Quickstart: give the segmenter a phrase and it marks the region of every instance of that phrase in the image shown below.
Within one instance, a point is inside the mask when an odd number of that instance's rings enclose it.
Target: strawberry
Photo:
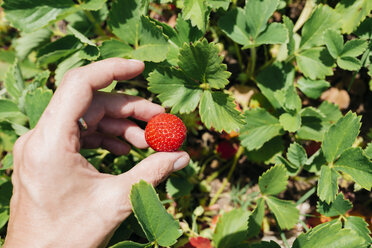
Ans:
[[[171,114],[164,113],[154,116],[148,123],[145,130],[145,138],[149,146],[155,150],[161,152],[170,152],[178,150],[181,146],[186,136],[186,128],[184,124],[181,119],[176,116]]]
[[[219,142],[216,148],[217,153],[221,156],[220,157],[227,160],[233,158],[237,151],[237,147],[232,143],[226,140],[222,140],[224,141]]]

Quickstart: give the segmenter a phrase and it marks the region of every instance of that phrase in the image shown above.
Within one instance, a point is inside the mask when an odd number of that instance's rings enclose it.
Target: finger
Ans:
[[[77,122],[80,117],[82,117],[87,110],[91,102],[93,95],[93,91],[106,87],[114,80],[128,80],[140,74],[144,68],[144,63],[136,60],[129,60],[117,58],[112,58],[100,61],[78,68],[71,70],[65,74],[61,84],[56,91],[52,99],[43,114],[40,121],[42,123],[46,123],[46,127],[62,128],[68,132],[73,128],[75,131],[78,127]]]
[[[115,154],[116,155],[124,155],[129,153],[130,149],[131,149],[129,145],[122,141],[114,137],[105,136],[105,135],[97,133],[94,133],[87,136],[83,137],[81,141],[82,145],[82,148],[93,149],[101,147]]]
[[[128,172],[118,176],[119,184],[125,184],[120,187],[127,187],[142,180],[152,184],[155,186],[165,179],[172,172],[183,168],[188,165],[190,159],[189,155],[185,152],[159,152],[152,155],[143,160],[129,171]]]
[[[116,94],[101,92],[95,92],[94,96],[91,104],[84,116],[84,120],[87,122],[88,126],[93,126],[97,125],[100,120],[105,116],[116,118],[123,118],[132,117],[141,120],[146,121],[150,120],[154,116],[164,112],[164,108],[147,100],[140,97],[114,93]]]
[[[108,117],[104,117],[98,124],[98,131],[112,136],[118,136],[122,137],[133,145],[138,148],[143,149],[148,147],[145,137],[144,130],[140,128],[137,124],[127,119],[117,119]]]

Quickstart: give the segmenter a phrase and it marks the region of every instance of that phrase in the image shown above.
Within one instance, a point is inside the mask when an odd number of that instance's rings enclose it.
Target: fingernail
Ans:
[[[128,61],[138,64],[144,65],[143,64],[145,63],[139,60],[133,59],[128,59]]]
[[[188,165],[189,161],[189,158],[187,156],[183,156],[181,157],[177,160],[176,161],[174,164],[174,168],[173,171],[177,171],[183,168]]]

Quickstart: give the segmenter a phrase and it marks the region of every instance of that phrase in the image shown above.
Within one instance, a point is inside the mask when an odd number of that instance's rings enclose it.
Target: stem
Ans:
[[[241,68],[242,71],[244,67],[242,60],[241,53],[240,55],[240,50],[238,44],[234,42],[234,46],[236,53],[239,64]]]
[[[290,247],[287,240],[283,231],[282,230],[280,234],[282,241],[283,239],[284,244],[286,248],[290,248]]]
[[[242,146],[239,146],[237,153],[235,155],[232,166],[231,167],[226,178],[225,177],[221,186],[217,192],[212,199],[209,205],[210,206],[214,205],[225,188],[231,177],[236,167],[238,160],[242,153],[243,153],[244,149]]]
[[[256,49],[257,48],[254,47],[250,48],[251,54],[251,62],[247,68],[248,78],[253,78],[254,70],[255,72],[256,56]]]
[[[301,220],[299,221],[301,225],[302,225],[306,232],[308,232],[310,230],[304,222],[304,221]]]
[[[315,6],[314,0],[307,0],[305,4],[304,8],[301,13],[295,25],[294,24],[293,32],[295,33],[300,29],[310,16],[312,12],[312,11]]]
[[[299,205],[308,199],[311,195],[315,193],[316,189],[315,185],[313,188],[312,188],[301,197],[296,203],[297,207]]]
[[[95,32],[101,36],[106,36],[105,32],[104,31],[94,17],[90,11],[84,10],[84,12],[88,18],[90,22],[94,25]]]
[[[361,60],[361,67],[364,67],[365,64],[367,59],[370,52],[370,46],[365,52],[362,57]],[[355,79],[357,74],[360,71],[355,71],[353,74],[353,76],[348,87],[348,90],[349,92],[351,88]]]

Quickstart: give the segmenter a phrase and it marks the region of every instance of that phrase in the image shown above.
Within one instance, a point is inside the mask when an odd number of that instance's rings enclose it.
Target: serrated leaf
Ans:
[[[171,177],[167,180],[166,185],[166,190],[168,194],[172,197],[180,197],[184,196],[189,195],[191,191],[193,188],[193,184],[190,183],[186,178],[178,177]]]
[[[312,80],[301,77],[297,82],[297,87],[308,97],[314,99],[318,99],[324,91],[330,87],[330,83],[324,80]]]
[[[334,222],[330,223],[326,223],[317,226],[306,233],[302,233],[295,241],[292,248],[303,248],[326,247],[349,248],[359,248],[364,247],[365,243],[364,241],[357,233],[350,229],[342,229],[341,222]]]
[[[359,38],[364,39],[372,39],[372,18],[368,18],[368,17],[360,24],[355,32],[355,33]]]
[[[275,137],[264,144],[261,148],[257,150],[247,151],[245,153],[247,156],[248,160],[259,163],[270,164],[272,164],[275,157],[278,155],[282,154],[285,148],[284,145],[283,139],[280,137]]]
[[[299,218],[299,211],[296,207],[296,204],[290,201],[284,200],[279,199],[273,196],[270,196],[266,198],[266,202],[270,210],[274,215],[280,228],[283,229],[291,229],[298,222]]]
[[[317,79],[323,79],[327,76],[333,75],[333,71],[332,68],[334,64],[334,60],[330,54],[329,54],[327,49],[323,47],[316,47],[307,49],[297,54],[296,59],[299,68],[302,73],[307,77],[314,80]]]
[[[62,58],[66,57],[72,54],[78,49],[82,46],[82,45],[76,37],[72,35],[66,35],[66,36],[46,45],[39,50],[37,56],[37,61],[40,66],[41,66],[56,62]]]
[[[209,87],[216,89],[222,89],[229,83],[228,79],[231,73],[227,71],[227,66],[222,63],[223,58],[219,54],[219,50],[216,44],[210,43],[204,38],[201,42],[197,42],[191,45],[184,45],[180,52],[179,61],[178,65],[187,76],[192,79],[196,80],[201,83],[208,83]]]
[[[367,244],[371,244],[372,243],[372,239],[370,235],[371,231],[368,229],[368,225],[363,218],[356,216],[351,216],[347,217],[344,224],[344,228],[348,228],[354,230],[358,235],[364,239]]]
[[[213,241],[217,248],[233,248],[240,243],[246,239],[247,231],[248,219],[250,212],[246,210],[240,208],[238,209],[234,209],[222,215],[219,219],[217,223],[215,231],[213,235]]]
[[[177,35],[173,40],[171,36],[170,38],[172,40],[180,47],[182,47],[184,43],[191,43],[195,42],[203,37],[203,32],[199,29],[197,27],[193,27],[190,20],[185,20],[180,16],[178,16],[175,27]]]
[[[226,15],[221,17],[218,23],[220,27],[231,39],[247,48],[257,46],[261,44],[277,44],[284,43],[288,37],[288,31],[284,24],[274,23],[267,25],[268,20],[277,8],[279,3],[279,0],[252,0],[245,5],[245,9],[238,8],[228,11]]]
[[[327,47],[329,52],[333,58],[337,58],[342,52],[344,47],[343,37],[340,33],[333,29],[329,29],[325,31],[324,36],[324,41]]]
[[[134,213],[147,237],[150,242],[155,242],[162,246],[170,246],[176,243],[177,239],[182,235],[178,222],[174,220],[170,213],[169,215],[161,203],[153,187],[149,184],[142,180],[138,183],[133,185],[130,195],[131,202]]]
[[[343,215],[354,206],[352,204],[349,200],[345,200],[344,197],[343,193],[341,192],[332,203],[328,204],[325,202],[319,201],[317,204],[317,212],[325,216],[330,217],[336,216]]]
[[[62,18],[66,15],[72,12],[78,10],[73,8],[74,2],[70,0],[41,0],[37,1],[19,0],[4,0],[3,4],[2,6],[6,14],[6,18],[11,22],[13,26],[25,32],[31,32],[43,27]]]
[[[341,0],[336,6],[335,11],[339,13],[342,17],[340,20],[342,29],[344,33],[350,33],[355,30],[355,29],[364,18],[371,12],[372,8],[372,2],[369,0],[357,0],[353,1],[347,0]]]
[[[368,46],[368,42],[366,40],[356,39],[355,40],[351,40],[347,42],[346,42],[341,54],[339,55],[342,57],[356,57],[362,54]]]
[[[114,39],[104,41],[100,47],[99,46],[100,52],[100,54],[103,59],[114,57],[128,58],[130,57],[133,50],[133,48],[127,44],[118,40]]]
[[[288,183],[288,177],[286,168],[282,165],[275,165],[268,170],[259,177],[259,179],[258,183],[261,193],[265,195],[275,195],[285,190]]]
[[[183,17],[186,20],[190,19],[193,26],[197,26],[200,30],[204,30],[206,29],[208,13],[208,9],[205,0],[185,0],[184,3],[184,7],[182,11]]]
[[[141,28],[141,15],[144,14],[145,5],[146,0],[118,0],[114,1],[110,9],[108,23],[113,33],[119,37],[123,41],[133,45],[137,43],[142,32]]]
[[[26,94],[25,103],[25,109],[26,113],[29,118],[30,126],[31,129],[35,127],[38,121],[52,97],[53,93],[51,90],[41,89],[43,88],[39,88],[35,90]]]
[[[11,153],[7,153],[4,157],[1,162],[2,164],[1,168],[0,166],[0,171],[3,170],[11,169],[13,166],[13,154]]]
[[[295,43],[295,41],[293,35],[294,35],[293,32],[294,25],[292,20],[288,17],[287,16],[283,16],[283,22],[286,27],[288,31],[288,36],[289,38],[287,46],[288,54],[288,55],[292,55],[296,48]]]
[[[326,133],[325,132],[324,139],[322,145],[322,149],[326,158],[329,163],[331,163],[345,150],[350,147],[354,142],[359,133],[359,130],[361,126],[360,119],[362,119],[350,111],[343,117],[339,119],[336,123],[332,125]]]
[[[82,66],[85,62],[86,61],[80,58],[80,54],[77,52],[72,55],[64,60],[60,63],[59,63],[55,72],[56,85],[59,85],[64,75],[68,70]]]
[[[295,132],[300,128],[301,124],[301,117],[299,113],[284,113],[279,117],[279,121],[284,130],[288,131],[289,132]]]
[[[356,71],[360,69],[362,65],[361,61],[356,58],[352,57],[340,57],[337,59],[337,63],[339,67],[345,70],[354,71]]]
[[[68,29],[76,38],[80,40],[81,43],[86,44],[92,46],[96,46],[95,43],[94,43],[90,40],[83,34],[79,32],[79,31],[72,27],[73,26],[68,25],[67,27],[67,31]]]
[[[0,229],[5,226],[9,219],[9,211],[8,209],[4,209],[0,208]]]
[[[260,233],[261,229],[262,222],[265,215],[265,202],[263,198],[259,198],[257,202],[257,204],[255,208],[251,214],[248,219],[248,223],[247,236],[249,238],[255,237]]]
[[[339,28],[339,23],[340,15],[333,9],[327,5],[320,4],[317,7],[308,20],[307,20],[302,29],[302,40],[301,38],[300,48],[303,49],[309,48],[317,46],[324,44],[323,36],[323,32],[330,28],[335,29]]]
[[[286,107],[285,104],[287,104],[286,99],[287,93],[294,94],[293,88],[294,74],[295,70],[291,64],[274,63],[273,65],[269,66],[264,69],[258,74],[256,78],[257,84],[263,95],[265,96],[275,109],[280,110]],[[297,93],[293,102],[296,104],[291,104],[290,108],[294,106],[297,108],[297,104],[298,98]]]
[[[350,148],[346,150],[341,154],[339,158],[334,164],[334,168],[345,173],[350,175],[357,183],[367,190],[371,190],[372,184],[372,161],[366,156],[361,148],[357,147],[358,148]]]
[[[342,114],[340,110],[337,105],[334,104],[327,101],[323,101],[319,107],[318,110],[320,110],[323,114],[326,120],[333,123],[337,122],[342,116]]]
[[[300,167],[304,165],[306,163],[307,159],[307,155],[305,150],[302,146],[295,142],[289,146],[287,153],[287,157],[290,162],[298,167]]]
[[[284,165],[287,170],[287,174],[291,176],[294,176],[299,172],[300,168],[290,162],[281,155],[279,155],[275,157],[274,160],[275,165]]]
[[[240,135],[239,137],[241,141],[242,146],[243,146],[249,150],[256,150],[263,146],[267,142],[273,138],[282,134],[282,128],[279,122],[279,120],[270,114],[264,109],[255,109],[247,111],[244,114],[246,122],[244,126],[240,131]]]
[[[217,10],[217,9],[221,8],[226,11],[228,8],[231,1],[232,0],[211,0],[207,1],[208,6],[210,6],[212,8]]]
[[[131,241],[125,241],[118,243],[112,246],[109,247],[112,248],[145,248],[149,246],[150,244],[151,243],[146,244],[142,244]]]
[[[107,0],[87,0],[78,6],[81,8],[85,10],[91,10],[96,11],[102,8],[103,8],[103,6]]]
[[[140,37],[140,44],[132,53],[132,58],[144,61],[160,62],[166,59],[168,51],[168,42],[162,31],[159,26],[158,26],[147,17],[141,16],[140,22],[142,27]]]
[[[300,139],[319,141],[323,140],[324,133],[328,130],[330,124],[326,119],[325,115],[319,110],[312,107],[308,107],[301,110],[301,120],[302,124],[299,130],[297,130],[297,135],[298,135]],[[336,107],[338,111],[339,111],[337,107]],[[333,106],[335,105],[330,105]]]
[[[321,168],[321,172],[317,188],[317,195],[319,196],[320,200],[324,201],[329,204],[329,203],[334,201],[336,199],[336,195],[338,191],[338,179],[339,175],[335,169],[330,167],[324,164]]]
[[[234,103],[234,99],[229,95],[222,92],[212,91],[208,90],[204,91],[200,101],[199,112],[202,121],[208,129],[212,127],[220,132],[224,130],[224,131],[229,132],[234,131],[239,132],[240,128],[245,124],[243,117],[240,113],[236,108],[236,104]]]
[[[17,56],[20,60],[22,60],[27,57],[28,54],[33,50],[37,48],[42,47],[45,43],[49,41],[52,34],[52,32],[47,29],[41,29],[34,32],[26,34],[22,34],[21,37],[17,39],[14,43]]]
[[[16,103],[10,100],[6,99],[0,99],[0,119],[6,119],[6,120],[18,122],[19,120],[22,124],[28,118],[21,113]]]
[[[368,157],[371,159],[372,159],[372,142],[370,142],[364,150],[364,152],[367,156]]]
[[[195,110],[198,105],[200,100],[203,93],[202,89],[199,86],[199,84],[190,79],[181,71],[173,68],[167,69],[159,68],[150,73],[148,78],[149,84],[149,90],[154,93],[159,94],[158,96],[163,104],[163,106],[172,107],[171,112],[174,113],[189,113]]]
[[[9,68],[5,78],[4,85],[6,89],[8,94],[14,98],[17,102],[22,95],[23,89],[24,91],[25,86],[22,74],[17,60],[16,59],[11,67],[9,67]]]
[[[88,45],[89,46],[85,46],[82,50],[79,51],[79,57],[82,59],[84,59],[92,61],[96,60],[100,55],[100,51],[99,50],[96,46],[92,46]]]

